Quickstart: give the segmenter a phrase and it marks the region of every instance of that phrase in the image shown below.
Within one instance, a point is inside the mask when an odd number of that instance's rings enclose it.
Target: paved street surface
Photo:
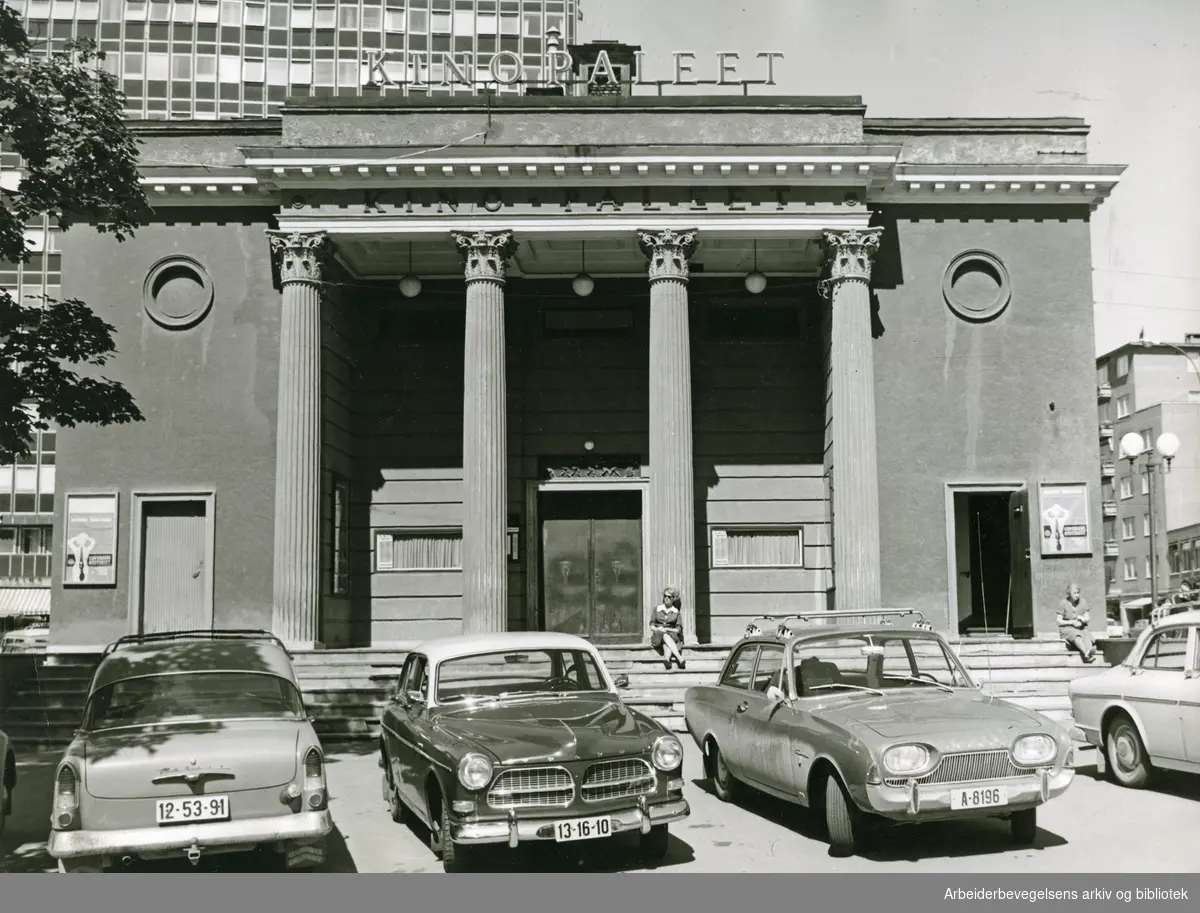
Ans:
[[[720,803],[701,779],[700,753],[689,743],[685,771],[693,817],[672,829],[671,849],[657,871],[752,872],[791,871],[871,872],[892,870],[942,872],[1187,872],[1197,870],[1196,834],[1200,833],[1200,778],[1172,777],[1149,791],[1126,790],[1096,778],[1095,767],[1082,768],[1068,792],[1039,811],[1039,837],[1032,847],[1013,847],[1007,824],[997,821],[893,829],[873,838],[860,855],[849,859],[831,857],[817,825],[802,811],[760,796],[738,805]],[[364,748],[332,752],[328,766],[335,826],[326,872],[442,872],[428,847],[428,836],[419,826],[393,824],[381,800],[376,755]],[[54,756],[22,764],[14,814],[0,840],[0,871],[44,872],[57,870],[45,851]],[[478,860],[481,870],[544,872],[645,870],[629,838],[614,838],[606,844],[581,843],[566,852],[549,843],[513,851],[493,847]],[[207,859],[201,870],[255,870],[264,864],[251,856]],[[190,870],[185,860],[167,870]]]

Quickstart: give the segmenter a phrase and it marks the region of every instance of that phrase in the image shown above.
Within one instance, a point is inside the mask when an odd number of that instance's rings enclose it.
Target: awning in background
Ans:
[[[51,592],[49,587],[0,587],[0,618],[48,616],[50,612]]]

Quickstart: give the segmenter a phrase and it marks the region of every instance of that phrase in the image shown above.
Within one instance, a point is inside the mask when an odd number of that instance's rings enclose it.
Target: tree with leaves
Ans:
[[[24,235],[27,224],[46,215],[64,231],[76,221],[89,223],[123,241],[148,220],[149,209],[137,170],[138,142],[123,122],[124,97],[115,78],[98,66],[104,55],[87,39],[54,47],[30,39],[18,14],[8,5],[0,3],[0,140],[22,159],[19,181],[5,181],[0,190],[0,260],[28,263],[32,253]],[[97,316],[83,301],[50,299],[43,296],[21,300],[0,288],[0,466],[30,452],[37,427],[122,424],[143,420],[140,412],[125,386],[91,371],[80,373],[76,367],[102,368],[115,352],[114,327]]]

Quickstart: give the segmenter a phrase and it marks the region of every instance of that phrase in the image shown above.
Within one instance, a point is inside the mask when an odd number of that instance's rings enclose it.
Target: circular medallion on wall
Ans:
[[[985,322],[996,318],[1005,310],[1011,300],[1011,286],[1008,272],[1002,261],[995,255],[987,251],[975,249],[962,252],[951,261],[943,277],[943,296],[950,308],[962,319],[973,322]]]
[[[214,292],[210,276],[201,264],[193,258],[181,255],[172,255],[159,261],[151,268],[144,283],[143,302],[147,314],[158,324],[166,329],[183,330],[196,326],[206,317],[213,304]]]

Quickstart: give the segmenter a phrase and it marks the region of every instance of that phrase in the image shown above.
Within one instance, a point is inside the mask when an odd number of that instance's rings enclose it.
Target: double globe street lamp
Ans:
[[[1153,449],[1149,448],[1141,435],[1135,432],[1129,432],[1120,439],[1120,455],[1129,462],[1131,473],[1136,471],[1136,463],[1142,458],[1142,470],[1147,480],[1150,551],[1151,610],[1157,607],[1158,598],[1155,479],[1156,474],[1170,472],[1171,463],[1179,450],[1179,438],[1171,432],[1163,432],[1156,440]]]

